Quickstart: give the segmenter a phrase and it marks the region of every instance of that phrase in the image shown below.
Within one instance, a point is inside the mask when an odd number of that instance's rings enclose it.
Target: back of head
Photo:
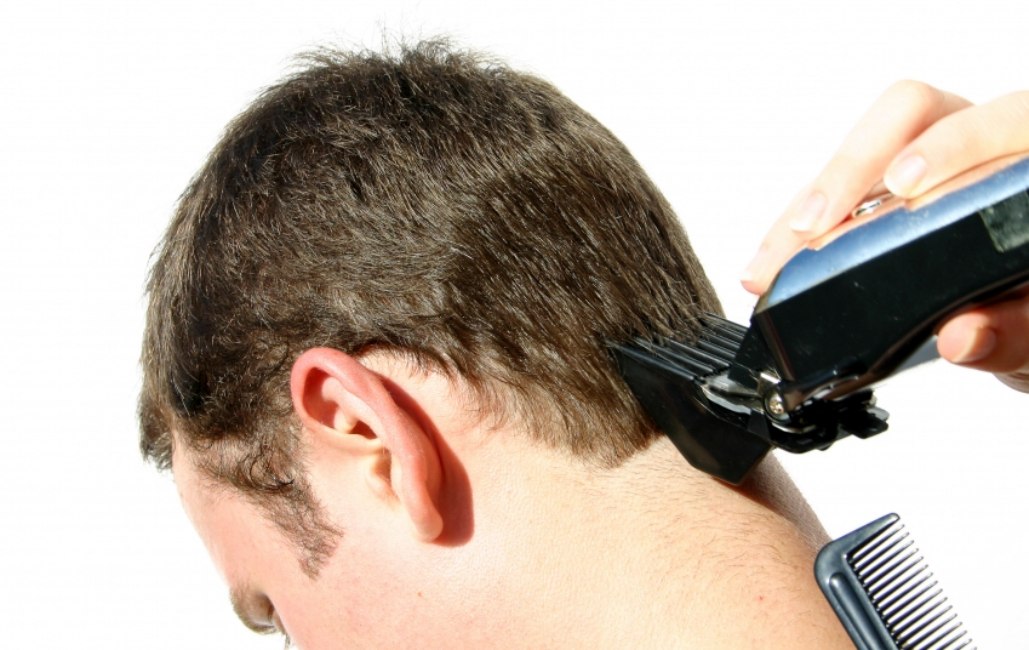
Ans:
[[[185,192],[152,268],[143,360],[145,378],[141,404],[143,454],[166,466],[170,461],[172,427],[190,448],[203,450],[210,473],[235,485],[304,501],[288,387],[291,362],[307,348],[326,345],[353,354],[383,348],[464,379],[492,416],[515,419],[526,435],[605,465],[614,465],[646,446],[656,434],[617,374],[604,343],[644,332],[690,331],[701,311],[718,311],[717,301],[672,211],[622,144],[594,119],[545,82],[435,41],[389,55],[321,52],[306,58],[302,70],[267,90],[235,120]]]

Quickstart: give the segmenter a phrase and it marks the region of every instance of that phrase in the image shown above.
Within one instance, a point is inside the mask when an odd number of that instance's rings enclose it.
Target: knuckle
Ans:
[[[885,95],[920,112],[928,112],[937,107],[944,101],[944,93],[933,86],[920,81],[907,79],[898,81],[890,86]]]

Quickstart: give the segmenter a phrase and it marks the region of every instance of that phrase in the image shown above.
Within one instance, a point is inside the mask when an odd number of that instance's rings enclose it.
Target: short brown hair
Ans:
[[[720,307],[669,205],[622,144],[604,127],[546,82],[436,41],[385,54],[322,51],[304,58],[304,68],[266,91],[233,122],[185,192],[155,258],[148,285],[149,302],[142,358],[144,382],[140,403],[142,452],[159,466],[170,466],[172,427],[213,476],[249,493],[276,514],[275,520],[318,557],[332,546],[311,547],[328,530],[307,488],[288,389],[290,365],[304,349],[327,345],[351,353],[382,347],[459,376],[484,396],[490,395],[536,439],[612,467],[645,446],[656,434],[618,375],[604,344],[645,332],[690,331],[701,311]]]

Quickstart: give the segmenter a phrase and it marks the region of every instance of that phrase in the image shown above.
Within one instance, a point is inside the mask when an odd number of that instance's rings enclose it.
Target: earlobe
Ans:
[[[436,504],[442,480],[440,457],[431,435],[394,399],[380,375],[366,367],[352,356],[331,348],[313,348],[300,355],[292,367],[290,387],[294,409],[304,428],[319,444],[329,445],[356,454],[372,454],[371,462],[365,464],[370,486],[387,482],[389,489],[374,486],[372,490],[385,500],[387,496],[397,503],[411,524],[415,535],[423,541],[432,541],[442,533],[443,521]]]

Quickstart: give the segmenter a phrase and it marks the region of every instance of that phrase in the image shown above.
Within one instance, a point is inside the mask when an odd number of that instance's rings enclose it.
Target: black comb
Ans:
[[[859,650],[975,650],[974,646],[916,547],[896,514],[889,514],[826,545],[819,553],[815,565],[815,575],[820,587]]]

